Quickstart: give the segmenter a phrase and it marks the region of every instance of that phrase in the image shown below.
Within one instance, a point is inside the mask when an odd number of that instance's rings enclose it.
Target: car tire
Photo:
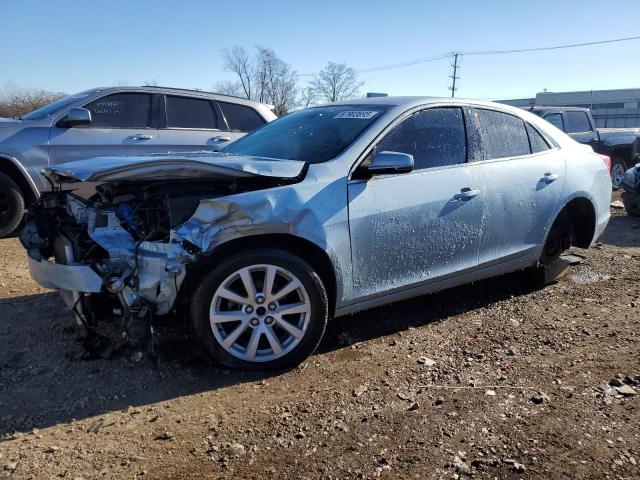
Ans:
[[[575,237],[575,230],[573,224],[568,216],[565,212],[561,212],[554,222],[545,241],[545,243],[539,259],[539,264],[544,265],[549,265],[559,258],[561,254],[569,249],[573,244]]]
[[[613,157],[611,161],[611,177],[613,189],[616,190],[621,187],[624,175],[627,170],[627,165],[623,158],[619,157]]]
[[[629,192],[622,192],[622,200],[626,211],[629,216],[640,217],[640,194]]]
[[[238,252],[222,261],[202,279],[192,297],[190,312],[191,332],[216,361],[228,367],[252,370],[280,370],[296,366],[315,351],[324,333],[328,318],[328,297],[320,277],[305,261],[283,250],[269,248]]]
[[[25,200],[21,190],[15,182],[11,178],[0,172],[0,238],[5,238],[13,234],[21,223],[25,212]]]

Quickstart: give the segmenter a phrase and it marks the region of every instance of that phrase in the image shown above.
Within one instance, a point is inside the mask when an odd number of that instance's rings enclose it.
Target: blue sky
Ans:
[[[15,85],[69,92],[119,83],[138,85],[151,81],[174,87],[210,89],[215,81],[233,77],[223,71],[220,50],[237,44],[250,48],[258,44],[269,47],[300,73],[314,73],[329,61],[344,62],[357,69],[381,66],[448,52],[538,47],[640,35],[638,0],[610,1],[433,1],[286,0],[225,2],[185,0],[126,1],[0,0],[0,88]],[[462,58],[458,97],[507,98],[532,96],[543,89],[558,91],[640,87],[640,40],[621,43],[556,51]],[[448,95],[450,60],[362,74],[363,91],[379,91],[400,95]]]

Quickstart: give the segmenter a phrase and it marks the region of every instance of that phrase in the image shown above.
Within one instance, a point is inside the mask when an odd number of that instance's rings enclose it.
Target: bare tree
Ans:
[[[315,76],[311,82],[310,86],[319,100],[325,102],[332,102],[350,99],[356,97],[360,88],[365,83],[359,81],[357,72],[353,68],[349,67],[344,63],[340,64],[329,62],[326,67]]]
[[[256,83],[260,101],[273,104],[276,115],[284,115],[296,106],[297,87],[297,72],[293,71],[289,65],[278,57],[273,50],[263,47],[257,46],[256,75]]]
[[[230,49],[224,48],[222,54],[225,70],[236,74],[241,88],[245,98],[252,99],[253,97],[253,93],[252,88],[254,80],[254,64],[245,48],[241,46],[235,46]]]
[[[299,97],[298,104],[301,108],[307,108],[313,105],[317,102],[317,96],[315,90],[311,87],[306,87],[301,89]]]
[[[223,95],[229,95],[233,96],[244,97],[244,94],[242,86],[240,82],[227,80],[215,82],[212,88],[213,92]]]
[[[288,64],[278,57],[274,51],[266,47],[256,46],[256,51],[253,57],[242,47],[236,46],[231,49],[224,49],[222,53],[225,69],[237,76],[237,81],[218,82],[213,88],[221,93],[239,95],[254,100],[274,105],[274,112],[278,115],[282,115],[294,108],[296,104],[298,75]]]
[[[11,88],[4,91],[0,96],[0,117],[17,117],[25,115],[30,112],[55,101],[65,96],[64,93],[55,92],[39,89],[15,88]]]

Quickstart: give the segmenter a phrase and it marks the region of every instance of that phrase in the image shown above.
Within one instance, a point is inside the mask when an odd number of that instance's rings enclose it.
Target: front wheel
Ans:
[[[0,172],[0,238],[4,238],[13,234],[20,224],[24,215],[25,209],[25,201],[21,191],[17,184],[11,178]]]
[[[328,319],[328,303],[326,291],[320,278],[307,263],[285,251],[274,249],[257,249],[238,253],[223,261],[205,276],[193,295],[191,314],[192,330],[209,353],[220,363],[227,366],[255,370],[272,370],[293,367],[313,353],[322,338]]]
[[[614,157],[612,160],[611,170],[611,174],[612,185],[614,189],[619,189],[622,184],[625,173],[627,169],[627,166],[624,160],[620,157]]]

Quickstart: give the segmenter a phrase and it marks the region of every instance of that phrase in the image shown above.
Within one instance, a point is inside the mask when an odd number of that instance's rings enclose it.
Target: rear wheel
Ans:
[[[261,249],[239,253],[222,262],[205,277],[194,293],[191,311],[192,329],[198,339],[215,359],[226,366],[257,370],[270,370],[287,368],[297,365],[314,351],[322,338],[328,318],[327,295],[321,280],[307,263],[285,251],[274,249]]]
[[[614,189],[618,189],[622,184],[623,179],[627,168],[626,162],[620,157],[615,157],[612,159],[611,174],[612,185]]]
[[[4,238],[13,234],[20,224],[24,215],[25,209],[25,201],[21,191],[17,184],[11,178],[0,172],[0,238]]]
[[[540,257],[539,263],[543,265],[549,265],[559,258],[561,254],[570,249],[574,241],[575,235],[573,224],[567,214],[562,212],[555,221],[549,233]]]

